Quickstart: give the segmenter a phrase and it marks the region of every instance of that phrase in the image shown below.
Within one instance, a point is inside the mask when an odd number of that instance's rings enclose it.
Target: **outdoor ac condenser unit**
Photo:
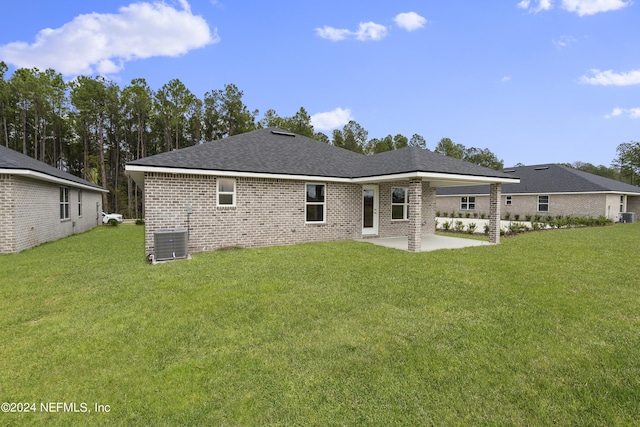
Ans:
[[[621,213],[620,216],[620,221],[623,223],[635,223],[636,221],[636,213],[634,212],[627,212],[625,213]]]
[[[187,230],[177,229],[167,229],[163,230],[159,230],[154,233],[155,257],[155,261],[162,261],[178,259],[183,259],[188,257],[187,242]]]

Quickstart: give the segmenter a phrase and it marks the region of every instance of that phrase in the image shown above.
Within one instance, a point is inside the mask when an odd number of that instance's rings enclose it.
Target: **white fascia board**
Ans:
[[[520,178],[507,178],[489,177],[466,175],[424,172],[409,172],[409,173],[385,175],[352,179],[351,182],[358,183],[405,180],[414,179],[421,179],[425,181],[447,182],[452,184],[461,186],[466,185],[482,185],[499,183],[503,184],[520,183]]]
[[[125,170],[133,176],[136,173],[146,173],[144,172],[155,173],[182,174],[210,176],[239,177],[250,178],[273,179],[312,181],[316,182],[320,181],[333,182],[353,182],[348,178],[300,175],[260,173],[231,171],[209,170],[178,168],[156,167],[133,165],[126,165]]]
[[[527,196],[550,195],[616,195],[627,195],[640,196],[640,192],[636,193],[627,192],[611,191],[596,191],[592,192],[555,192],[523,193],[501,193],[502,196]],[[448,197],[471,196],[488,196],[490,193],[480,193],[474,194],[461,193],[457,194],[453,194],[439,195],[436,197]]]
[[[56,177],[42,173],[31,170],[17,169],[0,169],[0,174],[4,174],[15,175],[23,176],[38,180],[50,182],[67,186],[95,191],[99,192],[108,193],[109,191],[105,189],[99,187],[95,187]]]
[[[319,176],[262,173],[195,169],[181,168],[159,167],[135,165],[127,165],[125,169],[134,179],[140,185],[139,179],[144,172],[155,173],[182,174],[213,176],[219,176],[276,179],[292,180],[338,182],[347,183],[369,183],[415,179],[421,179],[425,181],[431,181],[446,182],[452,185],[483,185],[495,183],[507,184],[520,182],[520,178],[502,178],[439,173],[416,172],[368,177],[354,178],[329,177]]]

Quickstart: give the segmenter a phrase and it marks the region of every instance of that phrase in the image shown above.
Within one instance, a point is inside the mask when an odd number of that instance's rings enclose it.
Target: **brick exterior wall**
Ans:
[[[620,202],[620,195],[616,194],[551,194],[549,194],[549,212],[538,212],[538,195],[511,195],[512,205],[506,205],[506,194],[501,194],[501,204],[502,218],[507,213],[511,213],[511,220],[517,213],[523,221],[526,215],[559,216],[583,216],[598,217],[603,215],[617,222]],[[460,203],[461,195],[455,196],[437,196],[436,208],[441,214],[455,212],[464,214],[468,213],[489,214],[489,195],[475,195],[476,208],[472,210],[460,210]],[[626,209],[631,212],[640,213],[640,201],[636,202],[640,197],[628,197]]]
[[[0,174],[0,254],[4,254],[17,252],[16,248],[15,219],[15,213],[14,209],[15,203],[14,197],[15,193],[14,186],[14,180],[12,176]]]
[[[70,219],[60,220],[60,190],[61,185],[19,176],[11,176],[7,178],[0,178],[0,195],[3,199],[0,209],[0,218],[7,219],[7,223],[0,223],[0,235],[7,236],[7,243],[0,243],[0,253],[12,253],[31,248],[43,243],[65,237],[71,234],[87,231],[101,223],[99,214],[102,204],[102,196],[100,192],[82,189],[82,215],[78,215],[78,188],[69,187],[69,207]],[[10,203],[4,204],[5,198]]]
[[[635,212],[637,220],[640,220],[640,196],[628,196],[627,198],[627,202],[626,211],[629,212]]]
[[[411,252],[419,252],[421,249],[422,225],[422,204],[423,206],[422,194],[423,188],[421,180],[411,180],[409,183],[409,192],[410,196],[409,211],[408,249]]]
[[[489,239],[490,243],[500,243],[500,229],[501,224],[500,220],[501,216],[501,184],[490,184],[489,206]]]
[[[216,180],[214,176],[147,173],[145,179],[146,214],[145,239],[146,255],[154,252],[154,232],[163,229],[189,229],[189,252],[193,253],[229,247],[257,247],[360,238],[362,234],[362,185],[318,181],[313,183],[326,184],[326,222],[321,224],[305,224],[306,184],[313,181],[300,181],[254,178],[236,178],[236,207],[216,206]],[[186,208],[192,205],[192,215],[187,215]]]

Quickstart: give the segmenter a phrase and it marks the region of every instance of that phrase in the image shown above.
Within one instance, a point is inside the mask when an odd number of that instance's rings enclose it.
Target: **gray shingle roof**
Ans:
[[[501,178],[515,178],[510,175],[455,159],[449,158],[420,148],[410,147],[370,156],[362,155],[309,138],[273,128],[268,128],[233,136],[228,138],[157,155],[130,162],[126,165],[171,168],[180,168],[200,170],[208,170],[344,178],[358,178],[414,172],[431,172]]]
[[[635,186],[561,165],[553,164],[525,166],[503,169],[509,174],[520,178],[520,183],[502,185],[502,194],[531,194],[603,192],[635,193],[640,194],[640,187]],[[463,194],[489,194],[489,186],[466,186],[453,188],[438,188],[437,195]]]
[[[0,173],[4,169],[30,171],[37,172],[55,178],[64,180],[73,183],[96,188],[97,190],[106,191],[99,186],[95,184],[53,167],[16,151],[0,145]]]

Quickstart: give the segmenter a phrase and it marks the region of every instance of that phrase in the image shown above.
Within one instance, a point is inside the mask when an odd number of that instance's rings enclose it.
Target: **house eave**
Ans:
[[[397,181],[404,181],[412,179],[420,179],[431,182],[434,187],[477,185],[483,185],[495,183],[512,184],[521,182],[518,178],[506,178],[425,172],[412,172],[353,178],[346,177],[281,174],[219,170],[212,170],[181,168],[132,165],[126,165],[125,170],[141,188],[144,188],[144,173],[159,173],[216,176],[240,177],[253,178],[316,181],[351,183],[358,183],[362,184],[369,183]]]
[[[547,195],[596,195],[600,194],[636,196],[640,196],[640,192],[631,192],[611,191],[604,190],[600,191],[593,191],[555,192],[502,192],[502,196],[524,196]],[[490,193],[478,193],[474,194],[462,193],[457,193],[455,194],[449,194],[437,195],[437,197],[449,197],[472,196],[488,196]]]
[[[35,171],[27,169],[8,169],[0,168],[0,174],[16,175],[53,183],[97,192],[108,193],[109,191],[105,189],[76,182]]]
[[[439,173],[435,172],[407,172],[405,173],[353,178],[350,182],[357,183],[366,183],[390,181],[401,181],[415,179],[420,179],[424,181],[429,181],[433,187],[442,187],[465,186],[471,185],[502,184],[514,184],[520,182],[519,178],[507,178],[480,176],[456,174]]]
[[[165,167],[156,167],[133,165],[126,165],[125,170],[140,187],[144,189],[144,177],[145,173],[157,173],[178,174],[208,176],[239,177],[247,178],[270,179],[296,180],[311,181],[338,182],[351,182],[350,178],[323,176],[302,175],[292,174],[279,174],[255,172],[234,171],[222,170],[212,170]]]

